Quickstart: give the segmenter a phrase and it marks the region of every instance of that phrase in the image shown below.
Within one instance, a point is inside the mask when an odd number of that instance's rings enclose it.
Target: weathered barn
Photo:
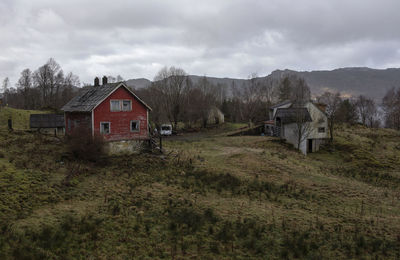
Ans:
[[[98,78],[95,79],[95,84],[68,102],[62,109],[65,113],[65,127],[67,135],[79,131],[89,131],[93,136],[100,135],[107,141],[145,140],[149,140],[148,113],[151,109],[148,105],[132,92],[123,82],[113,83],[107,83],[107,78],[103,77],[102,85],[100,86]]]
[[[65,125],[64,122],[64,115],[56,114],[31,114],[30,117],[30,129],[35,130],[42,131],[49,133],[63,134]]]
[[[321,106],[310,101],[305,103],[302,107],[294,106],[292,102],[287,101],[270,108],[270,116],[273,120],[265,122],[265,132],[267,135],[276,136],[286,140],[289,143],[293,144],[296,147],[299,143],[299,148],[303,154],[314,152],[319,150],[321,144],[325,143],[328,137],[328,121],[327,116]]]

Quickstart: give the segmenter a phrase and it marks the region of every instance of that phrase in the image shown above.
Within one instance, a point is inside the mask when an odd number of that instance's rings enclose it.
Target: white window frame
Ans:
[[[133,132],[140,132],[140,120],[131,120],[130,123],[130,131]],[[134,130],[132,128],[132,122],[137,122],[138,128]]]
[[[122,104],[121,100],[110,100],[110,111],[113,112],[121,112],[122,110],[121,108]],[[118,110],[113,110],[112,103],[113,102],[117,102],[119,103]]]
[[[100,134],[106,135],[111,134],[111,122],[102,121],[104,122],[100,122]],[[108,124],[109,126],[109,132],[107,133],[102,132],[102,124]]]
[[[326,131],[325,127],[318,127],[318,133],[325,133]],[[322,129],[324,131],[319,131]]]
[[[128,111],[132,111],[132,100],[122,100],[121,105],[121,111],[126,112]],[[123,103],[128,101],[130,104],[130,105],[128,110],[124,110],[124,107]]]

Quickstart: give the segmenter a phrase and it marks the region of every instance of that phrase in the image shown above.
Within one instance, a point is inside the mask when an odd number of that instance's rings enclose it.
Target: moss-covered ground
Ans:
[[[220,132],[237,127],[228,126],[220,131],[212,131],[199,135],[193,134],[164,140],[165,154],[122,155],[102,158],[96,163],[73,161],[68,155],[64,141],[58,138],[20,131],[10,132],[0,129],[0,259],[241,259],[302,258],[321,259],[328,258],[399,259],[400,252],[400,133],[392,130],[372,130],[359,126],[340,126],[337,130],[334,144],[316,153],[305,156],[274,138],[259,136],[225,137]]]

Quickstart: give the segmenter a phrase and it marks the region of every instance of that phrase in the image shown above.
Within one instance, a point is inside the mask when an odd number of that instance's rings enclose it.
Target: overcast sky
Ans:
[[[375,68],[400,67],[400,0],[216,0],[178,0],[174,1],[162,0],[125,1],[121,0],[0,0],[0,79],[9,76],[13,85],[24,68],[36,69],[52,56],[66,72],[71,71],[79,76],[82,82],[91,82],[95,75],[121,75],[126,79],[143,77],[152,79],[160,68],[173,65],[183,68],[187,73],[208,76],[245,78],[254,71],[261,77],[276,69],[315,70],[354,66],[366,66]]]

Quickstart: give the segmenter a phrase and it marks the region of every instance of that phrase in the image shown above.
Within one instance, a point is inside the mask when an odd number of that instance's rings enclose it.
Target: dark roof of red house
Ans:
[[[312,119],[310,114],[307,108],[278,108],[276,113],[275,115],[275,119],[280,118],[281,122],[286,124],[289,123],[294,123],[299,121],[302,122],[312,122]]]
[[[136,99],[148,109],[151,110],[151,108],[143,101],[138,97],[122,82],[116,83],[109,83],[104,85],[98,86],[92,86],[88,87],[85,91],[71,99],[67,104],[63,106],[61,110],[68,112],[90,112],[96,107],[117,89],[120,87],[123,87],[129,91]]]

